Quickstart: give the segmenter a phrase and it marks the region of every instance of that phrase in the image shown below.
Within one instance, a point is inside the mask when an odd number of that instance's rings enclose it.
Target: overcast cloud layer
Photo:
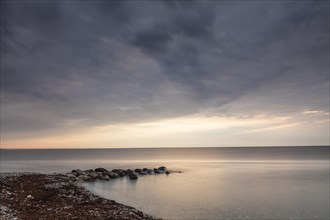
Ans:
[[[329,1],[193,1],[154,1],[53,1],[1,1],[1,129],[5,137],[14,137],[87,127],[130,122],[140,122],[195,114],[214,115],[248,115],[259,114],[284,115],[307,110],[329,111]]]

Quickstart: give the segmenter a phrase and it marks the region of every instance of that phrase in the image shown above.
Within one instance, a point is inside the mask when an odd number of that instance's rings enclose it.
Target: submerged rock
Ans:
[[[129,178],[130,180],[134,180],[138,179],[138,176],[136,174],[132,173],[130,175],[129,173]]]

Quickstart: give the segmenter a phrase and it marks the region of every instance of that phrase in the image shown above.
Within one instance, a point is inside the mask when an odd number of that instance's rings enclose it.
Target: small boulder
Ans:
[[[74,175],[75,174],[70,173],[66,174],[68,177],[77,177]]]
[[[103,173],[104,172],[108,172],[108,170],[104,168],[97,168],[96,167],[95,172],[102,172]]]
[[[104,175],[104,173],[102,172],[95,172],[99,175],[98,176]]]
[[[107,172],[107,175],[112,179],[120,177],[119,176],[119,174],[112,172]]]
[[[120,171],[121,172],[118,172],[119,177],[121,177],[125,176],[124,172]]]
[[[127,169],[126,172],[127,175],[132,174],[134,172],[130,169]]]
[[[129,178],[130,180],[134,180],[138,179],[138,176],[136,174],[132,173],[130,175],[129,173]]]
[[[95,172],[90,172],[88,175],[93,178],[95,179],[96,178],[100,175],[99,174]]]
[[[98,179],[108,181],[111,179],[109,177],[105,175],[102,175],[98,177],[100,178]]]
[[[169,175],[171,173],[168,171],[166,171],[166,175]]]
[[[84,175],[80,175],[78,178],[78,179],[88,182],[92,181],[92,178],[90,176]]]
[[[74,173],[77,177],[82,175],[86,175],[86,173],[79,169],[77,169],[75,173]]]
[[[157,169],[160,171],[165,172],[167,169],[165,166],[162,166]]]
[[[160,174],[161,173],[158,169],[154,168],[154,170],[153,170],[155,174]]]
[[[139,168],[138,168],[134,170],[136,173],[141,173],[143,171]]]

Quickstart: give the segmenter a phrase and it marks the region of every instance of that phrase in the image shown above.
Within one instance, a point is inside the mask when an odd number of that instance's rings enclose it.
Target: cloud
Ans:
[[[64,132],[83,127],[90,127],[109,124],[141,122],[208,112],[215,115],[228,114],[229,109],[236,114],[280,113],[285,111],[283,106],[293,112],[300,112],[305,109],[314,108],[326,111],[329,85],[329,40],[329,2],[324,1],[282,2],[195,2],[191,3],[179,2],[133,2],[129,1],[71,2],[8,2],[2,3],[1,48],[1,103],[1,114],[2,130],[8,137],[43,133]],[[265,108],[261,101],[271,100],[269,104],[269,108]]]

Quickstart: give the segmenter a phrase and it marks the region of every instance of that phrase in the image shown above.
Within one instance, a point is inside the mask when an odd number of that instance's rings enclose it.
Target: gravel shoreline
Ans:
[[[106,219],[149,220],[158,219],[145,214],[132,207],[120,204],[112,200],[105,199],[91,193],[77,183],[76,178],[61,174],[20,173],[0,173],[0,189],[1,193],[0,200],[0,219],[53,219]]]

